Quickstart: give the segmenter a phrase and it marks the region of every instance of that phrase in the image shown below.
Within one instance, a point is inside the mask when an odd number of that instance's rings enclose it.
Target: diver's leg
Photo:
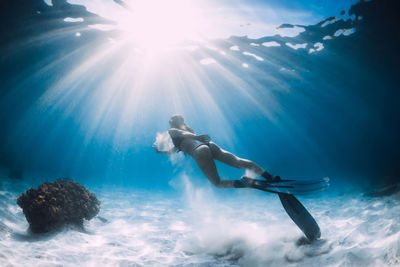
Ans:
[[[209,147],[205,145],[202,145],[195,149],[193,153],[193,157],[203,173],[209,180],[212,183],[219,188],[240,188],[247,186],[239,180],[221,180],[216,167],[213,157],[212,153]]]
[[[258,175],[264,177],[267,181],[271,181],[276,178],[280,179],[281,178],[275,177],[275,178],[270,174],[262,168],[253,162],[249,160],[240,158],[236,156],[231,153],[220,148],[219,146],[212,142],[210,142],[209,145],[211,151],[213,155],[214,159],[218,160],[228,165],[241,169],[247,169],[252,171]]]
[[[210,142],[209,145],[211,151],[214,158],[215,159],[220,161],[228,165],[241,169],[246,169],[250,170],[254,172],[258,175],[262,175],[265,171],[259,166],[253,162],[249,160],[240,158],[231,153],[220,148],[219,146],[212,142]]]

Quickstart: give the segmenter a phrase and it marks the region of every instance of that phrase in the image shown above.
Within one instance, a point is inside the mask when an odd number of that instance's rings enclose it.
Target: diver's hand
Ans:
[[[201,142],[207,144],[209,143],[211,139],[209,135],[205,134],[203,135],[196,136],[198,137],[196,139]]]
[[[158,145],[154,144],[152,146],[154,150],[158,153],[160,153],[160,151],[157,146]]]

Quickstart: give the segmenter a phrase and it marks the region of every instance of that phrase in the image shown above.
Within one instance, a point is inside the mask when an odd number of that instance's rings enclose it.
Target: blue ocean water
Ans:
[[[310,2],[301,9],[323,10],[325,19],[307,24],[282,20],[282,26],[269,28],[270,35],[184,40],[172,45],[167,40],[175,35],[168,32],[161,37],[149,35],[137,30],[129,33],[116,18],[125,16],[131,2],[116,1],[94,7],[92,2],[54,0],[1,3],[0,108],[0,161],[1,167],[0,265],[9,266],[72,266],[80,263],[85,266],[291,266],[395,266],[400,264],[398,193],[387,196],[382,188],[398,188],[400,166],[399,149],[399,29],[396,20],[399,5],[396,1],[380,0],[348,4],[343,12],[329,14],[328,7],[337,6],[330,1],[318,8]],[[152,147],[157,135],[167,131],[169,116],[180,113],[198,134],[209,134],[215,143],[241,157],[251,159],[273,174],[286,178],[303,179],[330,178],[331,186],[324,192],[299,198],[314,216],[321,228],[323,238],[312,244],[302,243],[302,234],[287,216],[275,195],[247,189],[224,190],[213,188],[190,157],[181,153],[172,157],[156,154]],[[85,224],[85,230],[69,229],[42,236],[30,234],[22,212],[16,204],[17,196],[29,188],[61,177],[69,177],[85,185],[98,196],[102,203],[99,217]],[[222,178],[238,180],[245,172],[216,162]],[[240,32],[258,30],[256,23],[240,23]],[[378,190],[380,197],[370,197],[373,190]],[[149,39],[142,44],[137,36]],[[253,9],[261,8],[257,0]],[[300,0],[293,8],[303,6]],[[109,9],[113,16],[105,17]]]

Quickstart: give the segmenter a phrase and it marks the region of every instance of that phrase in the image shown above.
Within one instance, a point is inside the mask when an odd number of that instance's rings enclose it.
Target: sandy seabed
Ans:
[[[400,266],[400,198],[396,196],[377,198],[366,197],[359,193],[351,193],[343,194],[328,192],[311,197],[298,197],[311,212],[321,227],[322,238],[310,244],[306,242],[302,234],[285,213],[276,195],[251,190],[219,191],[210,187],[196,188],[186,180],[180,190],[174,193],[115,188],[88,188],[96,193],[102,204],[99,217],[85,223],[84,229],[69,227],[59,231],[42,235],[31,234],[28,230],[28,225],[21,210],[16,203],[17,195],[28,188],[4,182],[1,187],[0,196],[0,266],[264,266]]]

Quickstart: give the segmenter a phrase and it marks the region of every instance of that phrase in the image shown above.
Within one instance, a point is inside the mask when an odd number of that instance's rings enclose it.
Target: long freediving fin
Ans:
[[[328,187],[322,187],[307,189],[284,188],[280,187],[269,186],[269,187],[263,186],[265,187],[254,185],[251,187],[253,188],[267,192],[279,194],[281,193],[285,194],[300,195],[307,195],[319,192],[324,190]]]
[[[276,182],[271,183],[263,180],[257,179],[246,178],[252,181],[251,187],[264,191],[274,193],[280,193],[298,195],[306,195],[322,191],[328,188],[329,186],[328,180],[324,179],[318,180],[301,181],[293,180],[283,180]]]

